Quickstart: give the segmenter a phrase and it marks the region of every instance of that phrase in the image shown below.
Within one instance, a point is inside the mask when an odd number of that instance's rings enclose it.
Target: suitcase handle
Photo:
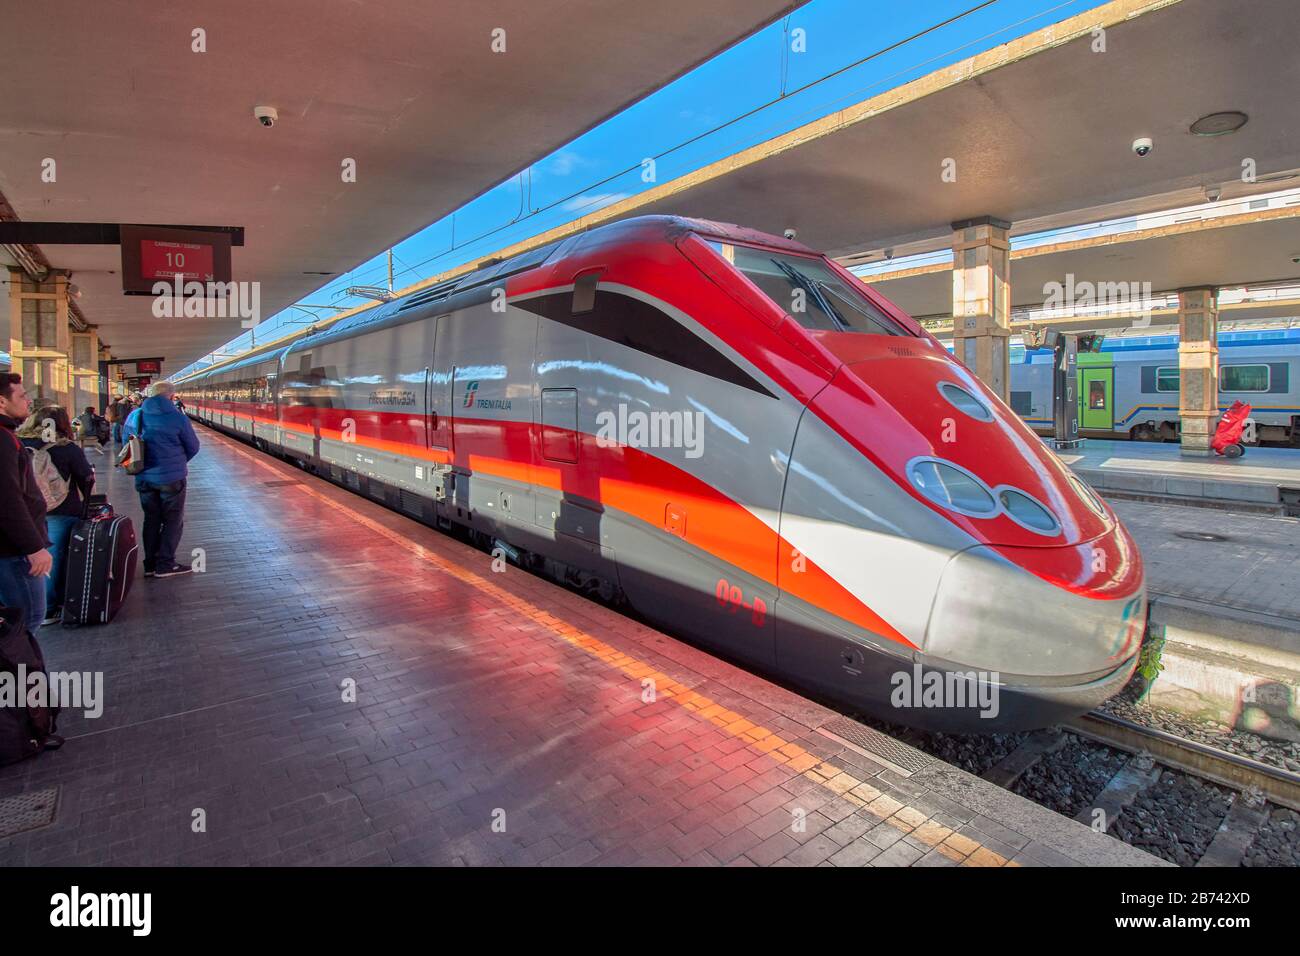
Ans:
[[[90,494],[83,503],[82,520],[89,520],[105,514],[111,515],[115,513],[105,494]]]

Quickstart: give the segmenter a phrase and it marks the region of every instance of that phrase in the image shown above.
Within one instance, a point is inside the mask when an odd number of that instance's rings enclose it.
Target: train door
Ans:
[[[437,317],[434,341],[434,360],[432,365],[426,369],[426,401],[428,446],[432,449],[450,452],[453,450],[453,417],[452,388],[454,372],[452,349],[448,326],[450,315]]]
[[[1080,426],[1082,430],[1097,431],[1114,431],[1114,411],[1113,404],[1114,386],[1113,381],[1114,369],[1109,367],[1084,367],[1079,370],[1080,382]]]

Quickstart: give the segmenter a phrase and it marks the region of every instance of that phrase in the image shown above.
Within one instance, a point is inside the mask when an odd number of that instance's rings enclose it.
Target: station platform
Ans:
[[[1166,640],[1161,658],[1165,667],[1147,698],[1153,705],[1233,727],[1242,723],[1252,697],[1275,697],[1267,725],[1251,723],[1250,730],[1283,740],[1300,741],[1300,704],[1293,689],[1300,685],[1300,573],[1300,519],[1111,497],[1110,503],[1137,542],[1144,560],[1150,604],[1150,624]]]
[[[51,670],[103,672],[105,704],[97,720],[72,711],[61,717],[64,748],[0,770],[0,865],[278,864],[545,864],[930,866],[1164,865],[1152,857],[893,740],[803,696],[514,567],[494,574],[489,555],[209,430],[198,429],[204,447],[191,468],[181,559],[202,548],[205,572],[169,579],[139,579],[117,621],[94,629],[42,628],[39,634]],[[111,499],[121,512],[141,518],[129,478],[91,454]],[[26,796],[26,816],[13,810],[16,796]]]
[[[1102,493],[1155,497],[1177,503],[1209,504],[1224,507],[1239,507],[1281,514],[1292,512],[1300,505],[1300,448],[1249,447],[1242,458],[1231,460],[1216,456],[1208,458],[1183,457],[1177,443],[1129,442],[1088,438],[1082,448],[1061,451],[1059,456],[1081,477]]]

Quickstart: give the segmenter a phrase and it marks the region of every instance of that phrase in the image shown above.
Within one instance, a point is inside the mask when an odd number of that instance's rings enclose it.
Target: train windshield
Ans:
[[[713,243],[714,248],[724,255],[771,300],[806,328],[816,330],[891,335],[910,334],[876,307],[858,290],[818,259],[735,245]]]

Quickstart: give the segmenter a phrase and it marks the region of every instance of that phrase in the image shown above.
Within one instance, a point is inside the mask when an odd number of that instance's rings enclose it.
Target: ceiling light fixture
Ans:
[[[1190,132],[1196,136],[1213,137],[1232,133],[1243,127],[1248,121],[1248,115],[1239,111],[1224,111],[1206,115],[1200,118],[1190,125]]]

